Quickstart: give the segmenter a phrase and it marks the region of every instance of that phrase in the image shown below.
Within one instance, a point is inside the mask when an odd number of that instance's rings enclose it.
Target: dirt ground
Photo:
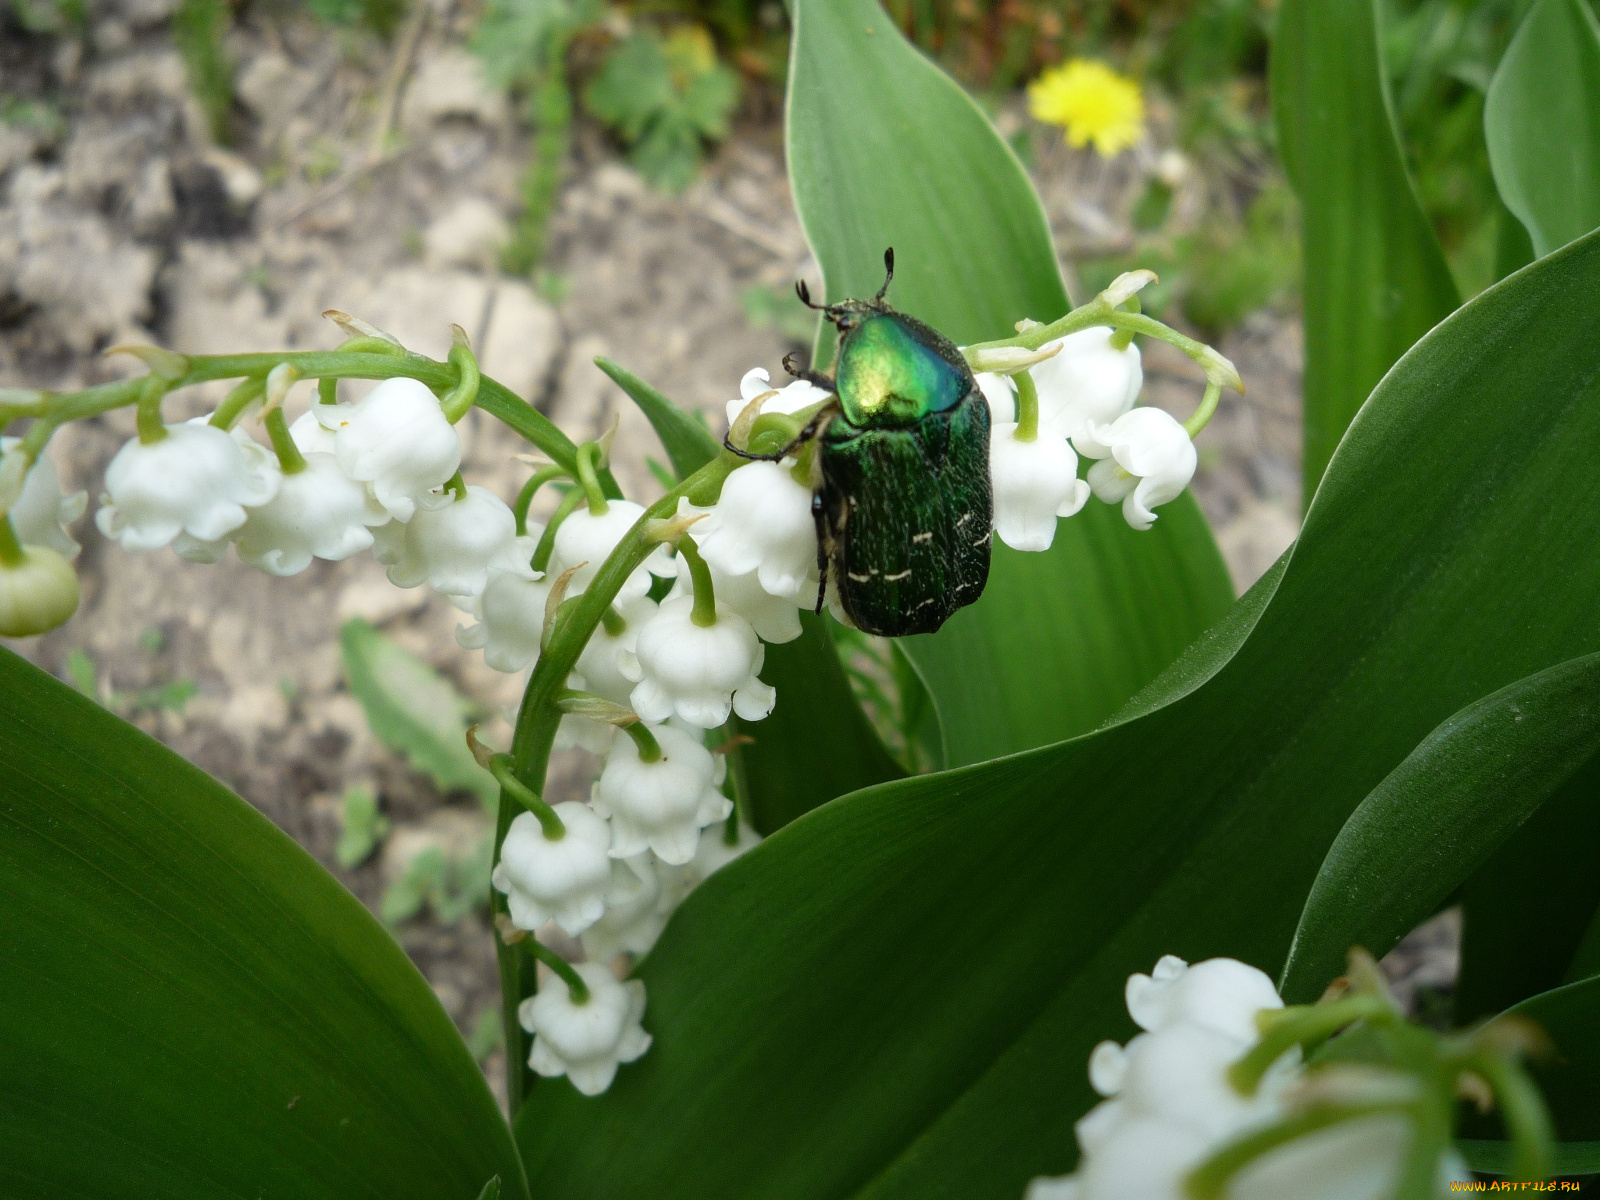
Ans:
[[[13,98],[58,98],[61,121],[53,128],[0,125],[0,384],[70,389],[143,369],[99,351],[118,342],[155,342],[193,353],[333,346],[338,333],[318,315],[333,306],[377,323],[417,350],[443,358],[452,321],[471,333],[485,371],[536,403],[577,439],[622,421],[613,460],[630,496],[656,493],[642,457],[657,452],[647,425],[590,361],[605,352],[678,399],[718,415],[748,368],[764,365],[777,376],[789,344],[777,329],[753,327],[740,300],[754,286],[780,290],[815,271],[791,207],[774,104],[758,96],[693,188],[678,199],[652,192],[595,130],[580,124],[547,260],[565,293],[558,304],[494,270],[494,248],[511,216],[528,141],[508,100],[481,87],[463,45],[468,19],[445,4],[430,9],[412,54],[298,21],[255,18],[229,41],[238,74],[238,143],[227,151],[211,145],[163,26],[174,0],[119,0],[98,6],[85,42],[0,36],[0,78]],[[369,555],[276,580],[231,560],[210,568],[183,564],[168,552],[130,557],[82,520],[84,603],[75,619],[47,637],[8,644],[58,676],[75,650],[91,657],[100,687],[122,691],[187,680],[199,690],[183,710],[136,713],[135,721],[253,802],[373,906],[416,848],[470,843],[485,821],[471,797],[443,796],[376,742],[343,679],[336,636],[347,617],[367,618],[493,710],[515,705],[520,679],[491,671],[452,636],[462,616],[437,596],[392,588]],[[1222,341],[1250,387],[1248,398],[1228,397],[1202,439],[1197,491],[1240,588],[1254,580],[1294,537],[1298,519],[1300,329],[1293,317],[1261,312]],[[1117,240],[1155,146],[1111,170],[1042,138],[1036,173],[1062,247]],[[396,932],[464,1031],[495,1003],[492,941],[483,920],[471,915],[453,927],[418,918]],[[52,449],[68,487],[98,496],[105,463],[134,429],[129,411],[64,430]],[[340,795],[358,783],[372,787],[396,827],[386,848],[350,872],[334,863]],[[525,447],[479,413],[467,420],[465,474],[510,499],[527,471],[511,457]],[[1189,361],[1159,346],[1147,352],[1147,398],[1186,415],[1199,393]],[[557,792],[586,789],[583,762],[568,757],[556,766]],[[171,412],[192,416],[216,401],[216,393],[179,396]]]

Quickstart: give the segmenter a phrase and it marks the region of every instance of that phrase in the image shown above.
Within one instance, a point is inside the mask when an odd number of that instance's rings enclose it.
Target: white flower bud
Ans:
[[[774,462],[759,461],[747,463],[731,473],[723,485],[720,498],[709,514],[689,529],[706,562],[730,577],[755,572],[763,589],[775,596],[794,597],[804,590],[808,576],[815,577],[818,545],[810,489],[797,482],[788,466]]]
[[[772,594],[762,587],[755,571],[731,577],[708,562],[717,600],[748,621],[762,640],[774,644],[786,643],[800,637],[802,629],[796,598]],[[681,555],[677,557],[678,577],[671,596],[692,595],[692,579],[686,558]],[[806,580],[798,599],[810,603],[815,597],[816,579],[812,577]]]
[[[512,821],[502,847],[501,860],[491,876],[494,887],[507,895],[511,919],[518,928],[533,931],[552,919],[571,936],[579,935],[602,915],[610,871],[611,830],[605,820],[583,804],[572,800],[553,807],[565,827],[565,835],[554,841],[547,839],[536,816],[524,811]]]
[[[621,953],[646,954],[652,948],[665,925],[670,910],[662,903],[662,886],[655,862],[651,855],[644,854],[624,860],[613,859],[610,884],[606,896],[606,911],[600,919],[580,936],[586,954],[592,962],[607,963]]]
[[[166,426],[167,436],[150,445],[133,438],[115,455],[106,472],[106,496],[95,522],[105,536],[118,538],[126,551],[147,551],[167,545],[183,531],[202,542],[218,541],[244,524],[247,508],[266,504],[276,493],[282,478],[275,456],[237,429],[231,434],[208,424],[204,417],[183,424]]]
[[[1271,979],[1259,969],[1228,958],[1211,959],[1191,967],[1170,954],[1159,961],[1151,975],[1135,974],[1128,979],[1124,995],[1130,1015],[1143,1030],[1158,1031],[1178,1021],[1202,1025],[1248,1045],[1257,1039],[1256,1013],[1283,1007]]]
[[[276,496],[266,504],[249,510],[245,524],[235,535],[239,559],[276,576],[291,576],[304,570],[314,557],[336,562],[368,548],[375,542],[370,527],[389,522],[389,515],[370,495],[366,487],[346,477],[332,454],[314,452],[305,454],[305,469],[284,476]]]
[[[569,514],[556,530],[549,574],[555,577],[574,567],[578,568],[569,585],[567,595],[578,595],[586,589],[612,552],[645,512],[642,506],[626,500],[609,500],[605,514],[593,515],[583,506]],[[645,563],[631,574],[615,598],[614,603],[626,603],[650,592],[652,574],[670,578],[675,571],[665,546],[658,546]]]
[[[80,596],[79,584],[73,569],[65,557],[50,547],[23,544],[21,561],[14,564],[0,563],[0,637],[26,637],[44,633],[61,625],[71,617],[78,607]]]
[[[661,749],[661,758],[654,762],[643,762],[632,736],[616,737],[594,791],[595,809],[611,818],[611,856],[624,859],[651,849],[665,864],[680,865],[689,862],[697,852],[701,828],[728,817],[733,805],[717,788],[726,764],[714,757],[695,736],[665,724],[650,729]]]
[[[487,572],[486,585],[474,604],[477,625],[457,628],[457,640],[463,647],[483,650],[486,664],[495,670],[510,673],[521,671],[536,662],[540,652],[546,605],[552,583],[547,576],[532,570],[528,563],[533,551],[528,539],[519,539],[518,552],[528,551],[521,560],[504,566],[490,566]]]
[[[615,636],[609,633],[603,623],[597,626],[577,660],[576,669],[583,681],[582,689],[622,705],[628,705],[634,683],[621,673],[620,654],[634,650],[640,628],[657,612],[658,605],[646,596],[613,607],[625,623],[624,629]]]
[[[630,697],[634,710],[646,721],[663,721],[675,715],[695,727],[710,728],[723,724],[732,710],[746,720],[761,720],[772,710],[776,697],[774,690],[756,677],[764,661],[764,648],[749,623],[719,601],[714,624],[703,627],[693,623],[693,596],[670,597],[640,630],[635,652],[620,655],[622,674],[638,682]]]
[[[566,1075],[580,1093],[590,1096],[602,1094],[613,1081],[619,1065],[635,1061],[647,1051],[652,1039],[640,1026],[647,999],[642,981],[619,982],[606,965],[592,962],[575,965],[574,969],[590,991],[586,1004],[574,1004],[567,983],[554,972],[542,982],[536,995],[524,1001],[518,1008],[519,1024],[534,1036],[528,1065],[542,1077]]]
[[[313,408],[304,413],[291,425],[289,430],[292,441],[303,454],[324,453],[337,456],[337,440],[335,432],[318,421],[314,403]]]
[[[1020,551],[1045,551],[1051,547],[1058,517],[1070,517],[1080,510],[1090,495],[1089,483],[1077,478],[1078,457],[1064,438],[1041,429],[1035,440],[1028,442],[1016,440],[1017,424],[1007,423],[993,427],[990,444],[990,463],[996,533],[1009,546]]]
[[[515,566],[518,547],[514,513],[496,495],[479,485],[468,485],[465,497],[452,496],[439,508],[418,508],[409,520],[380,542],[378,560],[389,565],[388,578],[397,586],[409,589],[425,582],[444,595],[476,597],[486,589],[490,566]]]
[[[1088,483],[1097,497],[1106,503],[1122,503],[1124,518],[1133,529],[1148,530],[1156,518],[1153,509],[1177,497],[1189,485],[1198,464],[1193,442],[1184,426],[1161,408],[1141,407],[1127,413],[1108,426],[1091,421],[1073,440],[1078,451],[1088,457],[1101,460],[1088,471]]]
[[[1395,1193],[1412,1133],[1411,1124],[1402,1113],[1384,1113],[1341,1123],[1295,1139],[1249,1164],[1229,1183],[1228,1200],[1275,1200],[1291,1196],[1299,1200],[1389,1200]],[[1472,1175],[1453,1148],[1440,1156],[1434,1180],[1434,1196],[1440,1200],[1468,1189],[1450,1186],[1472,1183]]]
[[[1010,377],[990,372],[980,372],[975,375],[975,379],[991,413],[991,427],[1016,422],[1016,399],[1015,386]]]
[[[737,840],[733,843],[728,842],[726,836],[726,821],[708,826],[703,830],[693,859],[690,865],[697,877],[697,882],[702,882],[718,870],[757,845],[763,840],[759,834],[745,822],[739,821],[737,828]]]
[[[805,380],[794,380],[780,389],[771,387],[769,371],[758,367],[749,371],[742,377],[740,385],[741,398],[737,401],[729,401],[726,407],[728,423],[733,424],[751,400],[764,393],[773,392],[763,402],[760,410],[761,414],[774,413],[788,415],[829,399],[831,394]]]
[[[429,494],[450,479],[460,466],[461,448],[457,432],[445,417],[439,399],[423,383],[403,376],[383,381],[355,405],[314,404],[310,410],[321,424],[335,432],[335,452],[342,469],[354,480],[371,484],[376,499],[398,521],[409,521],[417,509],[439,502]]]
[[[1098,327],[1076,332],[1061,340],[1061,351],[1029,369],[1038,389],[1041,429],[1048,429],[1064,437],[1074,438],[1092,423],[1109,424],[1133,408],[1143,382],[1140,352],[1133,344],[1119,351],[1110,345],[1113,329]]]
[[[52,549],[70,562],[82,549],[63,527],[82,516],[87,504],[87,492],[80,491],[69,497],[63,495],[56,467],[48,455],[41,455],[26,474],[21,489],[8,514],[20,543]],[[21,439],[0,436],[0,455],[19,444]]]

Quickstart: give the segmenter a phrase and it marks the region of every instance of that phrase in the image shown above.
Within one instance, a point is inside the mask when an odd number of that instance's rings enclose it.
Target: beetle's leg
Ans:
[[[794,354],[786,354],[783,360],[784,369],[793,377],[811,383],[827,392],[837,393],[837,386],[835,380],[807,368],[798,368],[793,365]]]
[[[814,611],[819,616],[824,606],[829,559],[825,538],[826,518],[821,490],[813,491],[812,510],[818,545],[817,560],[819,584]]]
[[[894,251],[891,246],[884,252],[884,263],[886,271],[886,279],[874,297],[874,302],[883,302],[894,276],[895,262]]]
[[[733,446],[730,441],[731,433],[725,436],[723,443],[724,447],[739,457],[756,461],[778,461],[793,454],[796,450],[817,436],[821,426],[835,415],[831,405],[817,413],[792,441],[776,452],[763,454],[752,453]]]

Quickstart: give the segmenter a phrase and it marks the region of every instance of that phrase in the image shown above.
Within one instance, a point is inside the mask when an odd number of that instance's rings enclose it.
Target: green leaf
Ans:
[[[829,299],[873,293],[880,284],[884,249],[897,251],[892,301],[960,343],[1006,336],[1019,318],[1054,319],[1069,307],[1042,207],[1015,155],[966,93],[907,42],[874,0],[796,0],[787,114],[790,173],[797,211],[823,271]],[[1226,571],[1196,506],[1188,495],[1164,507],[1153,531],[1135,534],[1111,507],[1098,504],[1059,525],[1054,548],[1043,554],[1019,554],[998,545],[984,599],[956,615],[939,634],[902,643],[933,695],[951,765],[989,758],[1090,730],[1172,661],[1188,643],[1223,612],[1232,594]]]
[[[554,1200],[648,1192],[655,1197],[893,1200],[1016,1198],[1032,1175],[1068,1171],[1075,1158],[1072,1124],[1094,1101],[1084,1067],[1094,1043],[1135,1032],[1123,1009],[1124,979],[1171,952],[1192,960],[1226,954],[1277,971],[1325,855],[1352,812],[1439,724],[1477,699],[1559,663],[1600,651],[1592,599],[1600,588],[1600,557],[1574,551],[1600,541],[1600,487],[1592,452],[1600,434],[1600,233],[1568,246],[1482,294],[1416,345],[1376,389],[1331,465],[1288,564],[1240,603],[1244,610],[1146,692],[1142,714],[1074,740],[985,764],[882,785],[839,799],[796,820],[693,892],[643,966],[654,1047],[599,1100],[583,1100],[567,1085],[539,1086],[516,1124],[529,1172]]]
[[[602,357],[594,359],[595,365],[618,385],[636,404],[655,430],[679,479],[685,478],[717,456],[723,448],[704,424],[665,395],[629,371],[608,359]]]
[[[1532,675],[1466,707],[1439,726],[1362,801],[1330,848],[1306,902],[1284,975],[1284,990],[1309,995],[1338,973],[1350,946],[1361,945],[1380,957],[1443,903],[1452,891],[1600,749],[1600,656],[1585,656]]]
[[[390,820],[379,812],[377,800],[371,791],[364,787],[357,786],[347,789],[342,798],[340,815],[341,833],[334,855],[340,866],[349,869],[365,861],[390,830]]]
[[[1351,419],[1378,381],[1414,342],[1458,305],[1457,291],[1437,241],[1419,205],[1402,158],[1381,61],[1374,0],[1283,0],[1279,7],[1271,61],[1272,100],[1280,154],[1302,206],[1305,367],[1303,485],[1308,503]]]
[[[1514,1150],[1509,1142],[1492,1139],[1457,1139],[1456,1147],[1471,1170],[1485,1174],[1508,1176],[1512,1173]],[[1557,1143],[1555,1157],[1555,1175],[1575,1175],[1600,1173],[1600,1141]]]
[[[1534,1062],[1534,1071],[1555,1121],[1558,1136],[1569,1142],[1596,1142],[1600,1137],[1600,974],[1580,981],[1540,993],[1510,1008],[1507,1014],[1533,1021],[1549,1036],[1555,1053],[1547,1062]],[[1600,1169],[1600,1163],[1587,1169]]]
[[[1484,115],[1484,127],[1494,179],[1505,204],[1525,226],[1540,257],[1600,225],[1600,25],[1586,0],[1538,0],[1510,43],[1489,86]]]
[[[0,973],[0,1026],[5,1029],[5,1067],[0,1080],[0,1195],[144,1198],[232,1196],[279,1200],[384,1200],[401,1194],[469,1200],[497,1173],[513,1198],[527,1195],[516,1152],[482,1076],[424,979],[354,897],[258,812],[161,745],[10,653],[0,650]]]
[[[498,783],[475,762],[464,735],[475,714],[474,705],[434,670],[361,618],[352,618],[341,629],[341,652],[350,690],[362,705],[376,737],[431,779],[442,793],[460,789],[475,793],[490,812],[498,802]]]

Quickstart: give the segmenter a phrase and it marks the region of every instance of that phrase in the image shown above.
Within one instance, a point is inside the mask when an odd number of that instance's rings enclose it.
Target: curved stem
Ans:
[[[1221,385],[1214,381],[1208,381],[1201,403],[1195,412],[1183,425],[1191,439],[1197,436],[1209,421],[1217,408],[1221,392]]]
[[[22,564],[26,557],[24,549],[16,533],[8,513],[0,517],[0,566],[15,567]]]
[[[566,831],[564,824],[551,807],[516,776],[511,756],[506,754],[497,754],[491,758],[489,770],[504,791],[538,819],[547,841],[558,841],[565,837]]]
[[[161,412],[161,402],[167,391],[164,379],[151,373],[144,378],[138,399],[136,416],[138,437],[141,444],[150,445],[163,440],[167,435]]]
[[[573,487],[561,500],[546,527],[538,543],[531,562],[532,569],[541,572],[547,569],[553,550],[556,533],[563,521],[587,499],[582,487]]]
[[[1037,386],[1029,371],[1024,370],[1011,377],[1017,388],[1017,427],[1014,437],[1017,442],[1031,442],[1036,440],[1038,434],[1039,404]]]
[[[247,378],[233,388],[214,412],[209,422],[213,426],[229,431],[247,408],[255,401],[263,396],[265,391],[265,381],[261,378]]]
[[[553,950],[538,941],[536,937],[530,933],[523,941],[533,958],[544,963],[566,983],[573,1004],[580,1006],[588,1003],[590,996],[589,988],[571,965]]]
[[[302,472],[306,467],[306,460],[293,440],[282,407],[271,409],[264,420],[274,451],[277,456],[282,472],[286,476]]]
[[[336,405],[338,401],[338,379],[333,377],[324,377],[317,381],[318,404]]]
[[[1293,1045],[1320,1042],[1351,1023],[1363,1019],[1377,1021],[1394,1018],[1395,1010],[1380,996],[1356,995],[1329,1004],[1268,1011],[1261,1038],[1251,1050],[1229,1068],[1228,1077],[1235,1089],[1245,1095],[1253,1095],[1266,1071]]]
[[[1322,1129],[1354,1119],[1388,1111],[1406,1111],[1405,1107],[1389,1104],[1311,1109],[1227,1143],[1190,1171],[1184,1181],[1184,1193],[1193,1200],[1216,1200],[1226,1194],[1227,1186],[1236,1174],[1257,1159],[1284,1144]]]
[[[577,478],[587,499],[590,513],[594,516],[603,516],[608,510],[607,500],[598,478],[597,465],[600,448],[597,443],[589,442],[579,447],[577,454]]]
[[[553,464],[537,470],[523,486],[513,507],[513,511],[516,521],[516,532],[518,536],[525,536],[527,532],[527,515],[533,498],[541,486],[556,479],[567,477],[567,472],[559,466]]]
[[[714,626],[717,620],[715,593],[710,569],[699,553],[691,538],[686,534],[678,541],[678,551],[684,558],[689,568],[693,587],[693,605],[691,619],[696,626],[707,628]]]
[[[1521,1180],[1541,1180],[1549,1177],[1553,1168],[1555,1133],[1548,1109],[1537,1086],[1520,1065],[1505,1055],[1491,1050],[1473,1057],[1473,1065],[1490,1083],[1498,1100],[1514,1149],[1514,1178]]]
[[[447,419],[453,424],[458,423],[474,405],[481,378],[478,363],[469,346],[463,341],[458,340],[449,353],[448,360],[458,371],[458,381],[455,386],[442,400],[442,408]]]
[[[454,500],[459,501],[467,498],[467,487],[460,469],[445,483],[444,488],[453,494]]]
[[[1114,349],[1120,351],[1126,350],[1131,344],[1135,335],[1132,330],[1117,329],[1108,340],[1108,344]],[[1128,300],[1123,307],[1129,312],[1138,313],[1143,310],[1137,294]]]
[[[663,755],[658,741],[641,719],[622,726],[623,731],[633,740],[637,748],[640,761],[646,763],[659,762]]]

